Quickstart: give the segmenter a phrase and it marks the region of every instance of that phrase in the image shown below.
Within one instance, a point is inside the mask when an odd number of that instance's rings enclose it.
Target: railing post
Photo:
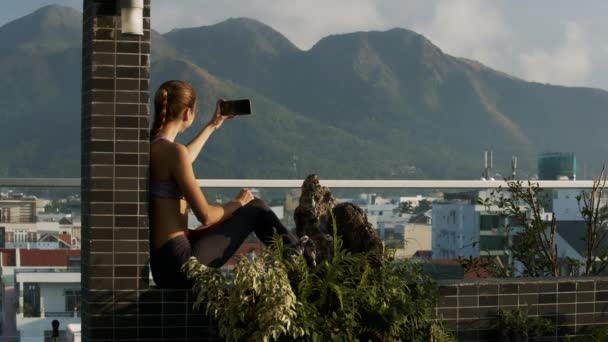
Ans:
[[[137,340],[139,336],[139,308],[137,301],[140,289],[148,289],[147,274],[144,270],[148,260],[149,244],[147,209],[147,182],[149,146],[148,132],[149,122],[148,98],[150,42],[150,0],[144,0],[144,36],[122,35],[119,0],[84,0],[83,20],[81,170],[82,212],[82,336],[85,341],[107,341],[125,338]]]

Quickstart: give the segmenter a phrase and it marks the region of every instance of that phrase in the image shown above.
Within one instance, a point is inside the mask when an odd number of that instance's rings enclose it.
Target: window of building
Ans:
[[[79,289],[67,289],[64,291],[65,301],[65,311],[67,312],[71,312],[75,311],[78,312],[80,311],[81,297],[81,290]]]

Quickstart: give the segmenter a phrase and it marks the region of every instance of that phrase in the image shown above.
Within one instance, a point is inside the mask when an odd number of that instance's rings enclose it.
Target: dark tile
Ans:
[[[114,154],[112,153],[92,152],[90,155],[90,161],[89,159],[90,164],[107,165],[112,165],[114,162]]]
[[[558,285],[558,292],[571,292],[576,291],[576,282],[572,281],[573,282],[559,282]]]
[[[114,283],[115,289],[137,289],[138,287],[137,278],[115,278]]]
[[[97,290],[103,290],[111,288],[113,288],[113,279],[111,278],[89,278],[90,282],[90,289]],[[105,311],[98,311],[92,310],[91,313],[101,314]]]
[[[539,289],[539,287],[537,283],[521,283],[523,284],[519,284],[519,293],[522,294],[538,293]]]
[[[140,43],[134,42],[119,42],[117,43],[116,52],[119,53],[139,53],[140,51]]]
[[[89,193],[89,198],[90,202],[112,202],[114,199],[114,195],[113,191],[109,190],[91,190]]]
[[[113,241],[111,240],[93,240],[91,241],[90,242],[90,251],[93,252],[113,252]]]
[[[458,306],[461,307],[477,307],[479,304],[478,296],[459,296],[458,299]]]
[[[140,55],[132,54],[117,54],[116,57],[116,64],[120,66],[139,66],[141,61],[142,61]]]
[[[114,173],[114,167],[110,165],[111,166],[105,165],[94,165],[90,166],[90,177],[95,178],[112,178]]]
[[[92,61],[94,65],[108,65],[113,66],[115,62],[115,55],[112,51],[112,53],[102,53],[95,52],[92,56]]]
[[[88,329],[89,336],[93,336],[96,338],[94,339],[104,340],[104,339],[109,341],[114,339],[114,329],[112,328],[92,328]]]
[[[114,271],[114,275],[112,276],[119,277],[129,277],[133,278],[138,276],[139,274],[139,268],[135,266],[115,266]]]
[[[458,311],[459,319],[474,318],[478,318],[479,316],[479,309],[477,308],[459,308]]]
[[[480,307],[478,311],[478,314],[480,318],[496,318],[498,315],[499,310],[497,306],[493,306],[491,307]]]
[[[437,302],[437,306],[441,308],[448,308],[457,307],[458,301],[457,297],[439,297],[438,301]]]
[[[115,166],[115,173],[116,177],[133,178],[137,178],[138,176],[138,170],[137,166]]]
[[[127,190],[138,190],[139,186],[138,179],[130,178],[117,178],[115,179],[116,185],[116,189]]]
[[[116,191],[114,192],[115,200],[117,203],[123,202],[129,202],[131,203],[138,202],[139,198],[139,192],[137,191]],[[136,224],[134,225],[128,225],[131,226],[136,226]]]
[[[595,289],[595,282],[593,281],[577,281],[576,286],[576,290],[579,291],[594,291]]]
[[[577,303],[576,305],[576,309],[577,313],[593,313],[595,310],[595,304],[593,303]]]
[[[118,328],[137,327],[138,323],[137,315],[121,315],[120,318],[115,321],[115,327]]]
[[[141,88],[141,82],[140,80],[130,79],[117,79],[116,82],[116,89],[119,90],[144,90],[142,89]]]
[[[132,116],[116,116],[116,127],[125,128],[137,128],[139,127],[141,118],[136,117]],[[124,92],[122,93],[137,94],[136,92],[135,92]]]
[[[89,223],[94,227],[112,227],[114,222],[114,218],[112,216],[106,215],[93,215],[89,217]]]
[[[92,141],[91,144],[90,148],[91,152],[114,152],[114,142],[112,141]]]
[[[113,239],[114,235],[113,228],[92,228],[91,231],[90,239],[93,240],[104,240],[102,239],[108,240]]]
[[[137,291],[133,290],[116,290],[115,292],[114,290],[115,303],[122,303],[131,304],[136,303],[138,299],[138,295]]]
[[[581,292],[576,294],[576,301],[579,302],[594,302],[595,300],[595,293],[593,292]]]
[[[139,140],[139,130],[137,129],[128,129],[122,128],[120,129],[116,129],[116,140]]]
[[[538,305],[538,315],[542,316],[547,315],[553,315],[557,314],[557,305],[553,304],[549,305]]]
[[[172,314],[182,314],[187,311],[186,310],[188,303],[180,303],[168,302],[164,302],[162,308],[163,308],[163,312],[165,315]]]
[[[438,311],[438,317],[445,319],[456,319],[458,314],[457,309],[449,309],[439,308]]]
[[[576,293],[574,292],[570,292],[572,293],[558,293],[557,297],[558,303],[572,303],[576,302]]]
[[[580,325],[581,324],[594,324],[595,322],[595,314],[591,313],[578,313],[576,316],[576,324]]]
[[[93,265],[89,266],[89,272],[88,276],[91,277],[109,278],[113,276],[113,269],[111,265],[101,266],[100,266]]]
[[[91,117],[91,121],[90,123],[91,127],[114,127],[114,118],[113,116],[105,115],[92,115]]]
[[[595,322],[599,324],[603,324],[608,323],[608,313],[604,312],[596,312],[595,315]]]
[[[573,304],[558,304],[558,314],[575,314],[576,312],[576,305],[572,303]]]
[[[117,73],[117,77],[122,78],[133,78],[137,79],[139,78],[139,74],[140,72],[139,67],[117,67],[116,71]]]
[[[115,48],[115,44],[114,42],[102,41],[93,41],[92,43],[93,51],[96,53],[113,53]]]
[[[115,216],[114,219],[114,223],[116,227],[137,227],[138,223],[138,217],[136,216]]]
[[[91,71],[92,78],[114,78],[115,76],[116,68],[113,66],[103,66],[93,65]],[[112,99],[107,100],[103,100],[100,102],[109,102],[113,101],[113,97]]]
[[[140,340],[147,339],[158,339],[161,335],[162,337],[162,324],[158,323],[160,324],[155,326],[145,325],[140,325],[140,335],[139,333]],[[199,335],[199,339],[202,335]]]
[[[113,214],[113,205],[108,203],[97,203],[91,205],[91,209],[90,213],[93,215],[98,215]]]
[[[601,302],[608,301],[608,291],[599,291],[595,293],[595,300],[599,302]]]
[[[90,257],[90,265],[112,265],[114,262],[114,254],[112,253],[99,253],[91,252]]]
[[[484,296],[480,295],[479,298],[479,306],[497,306],[498,304],[498,296]]]
[[[499,295],[499,306],[514,305],[518,305],[518,296],[516,295]]]
[[[474,331],[458,331],[456,335],[457,335],[457,339],[460,341],[476,341],[477,339],[477,331],[473,330]]]
[[[519,297],[519,303],[522,304],[538,304],[539,300],[539,295],[537,294],[520,294]]]
[[[115,252],[122,253],[127,252],[136,252],[137,250],[137,241],[132,241],[126,240],[128,241],[113,241]]]
[[[114,235],[116,239],[125,240],[135,240],[139,237],[137,231],[137,229],[128,228],[124,228],[122,229],[116,229],[114,233]]]
[[[90,328],[113,328],[115,316],[113,315],[92,315],[89,325]]]
[[[596,285],[596,291],[608,291],[608,281],[604,280],[601,280],[597,281],[595,287]]]
[[[133,153],[117,153],[116,156],[116,164],[119,165],[137,165],[138,163],[139,156],[137,154]]]
[[[576,330],[574,325],[567,325],[565,326],[559,326],[558,329],[558,336],[562,336],[573,335],[575,334]]]
[[[93,27],[98,28],[115,28],[119,22],[120,18],[113,16],[95,16],[93,19]]]
[[[116,31],[113,29],[96,29],[93,34],[93,38],[96,40],[114,40]]]
[[[499,290],[499,294],[501,295],[506,294],[518,294],[518,284],[500,284]]]
[[[539,283],[538,286],[539,293],[550,293],[557,292],[557,284],[554,282],[541,282],[543,283]]]
[[[120,142],[116,142],[116,152],[117,152],[138,153],[139,149],[139,146],[137,142],[133,141],[118,141]]]
[[[115,92],[111,90],[94,90],[91,92],[92,96],[91,100],[94,102],[108,102],[113,103],[115,99],[115,95],[114,97]],[[97,69],[106,68],[112,68],[110,67],[97,67]]]
[[[137,254],[135,253],[116,253],[115,256],[115,264],[118,265],[136,265],[138,261]]]
[[[557,294],[553,293],[547,294],[542,293],[540,294],[539,295],[539,303],[542,304],[557,303]]]

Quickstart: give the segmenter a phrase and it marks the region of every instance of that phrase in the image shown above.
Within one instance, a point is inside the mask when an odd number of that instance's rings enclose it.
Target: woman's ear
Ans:
[[[183,122],[188,122],[193,119],[192,118],[194,114],[193,110],[190,108],[184,108],[181,114],[181,118]]]

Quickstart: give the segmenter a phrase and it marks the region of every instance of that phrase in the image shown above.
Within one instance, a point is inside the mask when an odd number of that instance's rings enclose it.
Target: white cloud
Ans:
[[[500,64],[500,56],[495,47],[509,38],[511,35],[496,8],[491,7],[493,2],[477,0],[441,0],[436,3],[433,17],[429,25],[423,25],[415,29],[427,37],[444,51],[450,54],[474,59],[490,65]]]
[[[549,51],[537,49],[520,55],[520,62],[523,73],[528,80],[557,84],[574,85],[584,85],[591,71],[591,49],[585,37],[585,33],[581,27],[575,23],[568,23],[565,25],[564,40],[561,46],[553,51]]]
[[[387,24],[378,10],[376,1],[370,0],[335,0],[331,1],[321,0],[294,1],[254,0],[229,1],[221,2],[206,0],[182,0],[178,2],[171,0],[155,0],[153,11],[163,14],[153,17],[152,26],[163,33],[175,27],[189,27],[213,24],[231,17],[248,17],[256,19],[274,28],[282,33],[300,48],[308,49],[321,38],[329,34],[343,33],[361,30],[382,29],[386,28]]]

